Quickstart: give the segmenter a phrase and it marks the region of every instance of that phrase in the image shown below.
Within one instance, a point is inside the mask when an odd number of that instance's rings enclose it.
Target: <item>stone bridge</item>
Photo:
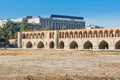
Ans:
[[[26,48],[41,49],[76,49],[80,50],[85,49],[108,49],[112,50],[116,49],[120,49],[120,29],[116,28],[103,28],[99,29],[82,29],[66,30],[52,30],[40,31],[36,31],[20,32],[18,34],[18,47]]]

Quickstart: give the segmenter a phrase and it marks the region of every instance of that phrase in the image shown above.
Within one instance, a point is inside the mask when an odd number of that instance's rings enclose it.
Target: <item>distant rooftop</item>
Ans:
[[[52,18],[64,18],[71,19],[75,19],[84,20],[84,17],[71,16],[63,15],[55,15],[53,14],[49,17]]]

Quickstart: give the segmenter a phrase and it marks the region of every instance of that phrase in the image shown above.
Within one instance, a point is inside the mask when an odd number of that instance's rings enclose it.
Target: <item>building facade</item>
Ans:
[[[14,27],[18,29],[19,27],[20,29],[20,25],[24,18],[25,20],[26,18],[28,25],[28,29],[33,30],[33,29],[40,30],[59,30],[74,29],[84,29],[85,27],[85,22],[83,17],[70,16],[60,15],[52,15],[48,17],[42,17],[38,16],[34,18],[32,16],[28,16],[20,18],[7,19],[1,20],[0,21],[0,27],[4,27],[1,25],[8,23],[6,22],[12,21],[14,23]]]
[[[40,23],[43,30],[45,29],[52,30],[57,30],[72,29],[81,29],[85,28],[85,22],[83,17],[68,16],[62,15],[51,15],[51,16],[43,18],[38,16],[39,17],[28,19],[28,23],[35,23],[39,24]]]
[[[109,28],[104,29],[106,28],[102,28],[100,29],[82,29],[66,30],[56,30],[40,31],[33,31],[23,32],[19,33],[18,38],[18,47],[24,48],[24,49],[28,48],[35,49],[65,49],[63,50],[70,49],[74,49],[78,50],[87,49],[107,49],[111,50],[120,49],[120,29],[111,28],[107,29]]]

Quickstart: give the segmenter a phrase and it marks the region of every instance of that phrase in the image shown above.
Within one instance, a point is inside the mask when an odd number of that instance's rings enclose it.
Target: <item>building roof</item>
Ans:
[[[75,19],[84,20],[84,17],[71,16],[61,15],[51,15],[50,18],[62,18]]]

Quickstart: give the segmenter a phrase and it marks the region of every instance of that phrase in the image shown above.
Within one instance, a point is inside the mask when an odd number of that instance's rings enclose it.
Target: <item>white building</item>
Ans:
[[[86,29],[93,29],[100,28],[104,28],[96,25],[88,25],[87,24]]]
[[[40,17],[34,17],[36,18],[32,18],[28,19],[28,23],[39,24],[40,22]]]

